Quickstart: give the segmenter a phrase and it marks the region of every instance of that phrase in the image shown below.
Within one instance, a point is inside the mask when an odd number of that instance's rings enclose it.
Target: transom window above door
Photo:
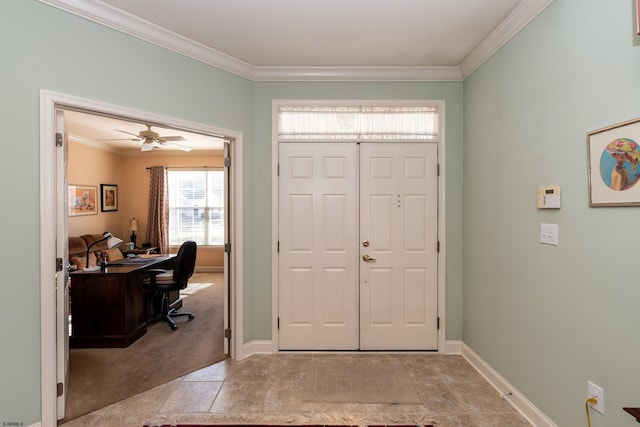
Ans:
[[[408,105],[404,106],[366,105],[338,106],[316,105],[280,105],[278,109],[278,133],[277,137],[279,141],[307,141],[322,140],[341,141],[386,141],[390,140],[417,141],[432,141],[438,139],[438,107],[432,106]]]

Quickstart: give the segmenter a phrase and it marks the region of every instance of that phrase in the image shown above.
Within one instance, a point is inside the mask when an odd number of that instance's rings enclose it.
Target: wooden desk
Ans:
[[[146,276],[145,271],[151,268],[172,268],[175,255],[160,255],[134,261],[125,260],[108,265],[105,271],[83,272],[84,271],[70,273],[71,282],[70,291],[71,313],[71,333],[69,345],[73,348],[96,347],[126,347],[147,332],[144,316],[144,296],[143,281]]]

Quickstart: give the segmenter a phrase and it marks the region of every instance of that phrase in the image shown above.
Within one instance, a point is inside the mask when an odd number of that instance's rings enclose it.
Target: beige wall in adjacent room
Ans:
[[[126,190],[121,191],[121,205],[127,219],[137,218],[139,226],[138,237],[138,245],[145,241],[147,228],[149,183],[149,172],[148,167],[154,166],[177,167],[199,167],[203,166],[214,167],[223,167],[223,155],[165,155],[152,153],[136,156],[129,156],[123,157],[122,179],[126,182]],[[199,247],[196,267],[222,267],[224,258],[223,247]],[[178,248],[170,247],[170,252],[175,253]]]
[[[70,216],[68,220],[68,236],[78,236],[86,234],[99,234],[108,231],[125,241],[129,240],[126,234],[126,219],[123,215],[121,210],[105,212],[101,212],[100,184],[116,184],[120,190],[122,185],[120,172],[122,163],[122,156],[117,154],[97,149],[70,141],[68,153],[68,165],[67,172],[69,185],[83,185],[96,187],[97,214]]]
[[[198,166],[223,167],[223,155],[177,155],[157,154],[153,152],[140,155],[126,156],[71,141],[69,147],[68,177],[70,184],[96,186],[98,195],[98,213],[94,215],[86,215],[69,217],[68,226],[69,236],[109,232],[129,243],[131,233],[129,229],[130,220],[135,217],[138,221],[139,229],[136,233],[138,247],[146,240],[148,211],[149,173],[147,168],[151,166],[180,167]],[[196,268],[223,268],[224,254],[222,247],[199,247]],[[118,210],[114,212],[101,212],[100,197],[100,184],[118,184]],[[169,252],[176,253],[178,248],[171,247]]]

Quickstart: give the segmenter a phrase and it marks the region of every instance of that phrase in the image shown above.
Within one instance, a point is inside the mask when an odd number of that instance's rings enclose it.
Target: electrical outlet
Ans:
[[[588,405],[599,413],[604,414],[604,390],[600,387],[588,380],[587,398],[595,398],[597,401],[597,403]]]

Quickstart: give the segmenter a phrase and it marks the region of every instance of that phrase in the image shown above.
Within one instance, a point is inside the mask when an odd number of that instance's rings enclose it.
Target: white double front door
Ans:
[[[279,143],[279,305],[278,309],[279,349],[284,350],[436,350],[437,343],[437,143],[301,143]]]

